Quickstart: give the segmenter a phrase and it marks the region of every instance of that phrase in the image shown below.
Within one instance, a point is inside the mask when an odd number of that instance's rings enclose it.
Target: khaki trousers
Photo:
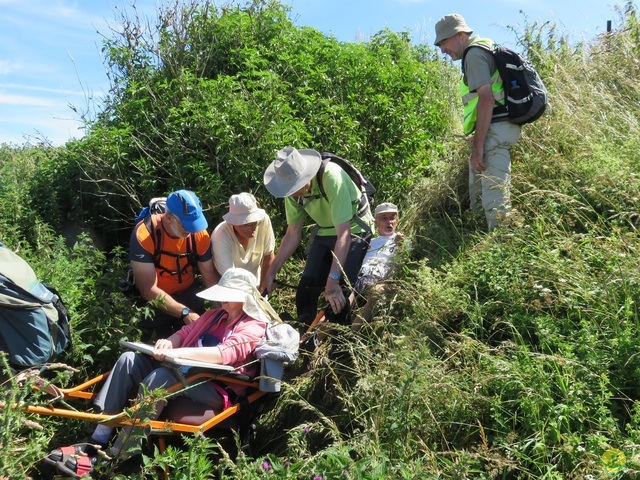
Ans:
[[[485,140],[483,161],[487,168],[482,172],[477,172],[469,168],[469,192],[471,209],[478,209],[478,201],[481,193],[481,204],[486,216],[488,231],[493,230],[508,213],[510,208],[510,192],[511,170],[510,148],[520,139],[521,126],[505,121],[491,124]]]

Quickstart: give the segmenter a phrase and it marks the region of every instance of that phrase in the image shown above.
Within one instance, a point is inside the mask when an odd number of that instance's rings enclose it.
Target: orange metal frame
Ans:
[[[37,414],[84,420],[96,423],[102,423],[109,426],[116,427],[134,423],[138,426],[148,426],[155,432],[161,431],[190,433],[203,432],[219,424],[242,409],[240,403],[236,403],[213,417],[198,425],[194,425],[163,420],[132,421],[130,416],[123,412],[115,415],[78,411],[70,408],[62,408],[51,406],[15,406],[27,412]],[[244,385],[255,388],[256,391],[247,396],[247,403],[252,403],[267,394],[258,389],[258,381],[248,381],[236,378],[231,374],[223,374],[212,372],[202,372],[186,377],[187,384],[191,384],[200,380],[217,379],[226,383]],[[106,379],[110,372],[106,372],[75,387],[60,389],[62,399],[67,400],[77,399],[92,400],[97,396],[97,392],[90,391],[90,389]],[[175,392],[185,387],[183,383],[179,382],[167,389],[168,393]],[[137,404],[127,409],[135,411],[141,404]]]
[[[115,415],[98,413],[90,413],[67,408],[43,405],[14,405],[13,408],[20,408],[29,413],[67,418],[78,419],[107,425],[113,427],[135,424],[142,427],[149,426],[153,432],[181,433],[191,433],[204,432],[226,420],[242,409],[241,403],[236,403],[218,414],[198,425],[194,425],[164,420],[151,420],[143,421],[133,420],[124,412]],[[236,377],[232,374],[212,371],[202,371],[185,378],[188,385],[200,380],[217,379],[226,383],[244,385],[256,390],[247,396],[245,404],[250,404],[267,394],[258,389],[259,381],[247,381]],[[61,396],[61,400],[93,400],[98,395],[92,388],[104,381],[108,376],[110,372],[106,372],[74,387],[57,389]],[[320,310],[315,318],[308,328],[303,337],[312,334],[314,329],[325,320],[324,310]],[[166,389],[170,393],[175,392],[186,386],[181,381]],[[128,408],[129,411],[134,411],[141,405],[139,403]],[[0,409],[6,408],[6,405],[0,405]]]

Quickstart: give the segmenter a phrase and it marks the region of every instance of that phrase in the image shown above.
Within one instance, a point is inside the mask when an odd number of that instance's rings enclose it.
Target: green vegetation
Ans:
[[[458,71],[426,45],[412,45],[407,34],[384,31],[362,44],[341,43],[312,29],[294,27],[280,3],[254,1],[243,7],[214,7],[204,2],[166,6],[155,23],[122,17],[123,28],[104,44],[113,86],[104,110],[88,127],[87,137],[55,149],[41,146],[0,147],[0,239],[29,260],[42,279],[57,286],[71,309],[75,349],[67,358],[79,371],[73,375],[64,369],[47,377],[58,383],[74,382],[108,368],[116,357],[119,337],[135,337],[138,312],[116,286],[126,267],[126,245],[133,212],[150,197],[186,185],[201,194],[213,225],[224,211],[229,194],[253,190],[272,215],[277,231],[283,227],[282,205],[261,188],[262,173],[277,149],[287,144],[333,151],[353,159],[380,187],[380,198],[401,204],[402,230],[413,237],[415,251],[387,284],[372,321],[359,331],[335,331],[331,349],[291,366],[284,391],[261,418],[250,456],[221,449],[215,439],[197,436],[184,439],[188,447],[145,456],[141,471],[125,478],[157,478],[157,466],[171,466],[170,478],[315,479],[441,478],[530,479],[637,478],[640,471],[640,358],[636,353],[640,329],[640,241],[638,237],[640,24],[632,1],[618,9],[619,21],[613,32],[576,45],[549,24],[529,24],[515,35],[549,87],[552,113],[526,128],[514,154],[513,202],[516,210],[506,227],[484,234],[484,221],[466,210],[466,143],[459,135]],[[38,462],[50,448],[85,437],[83,424],[52,418],[28,417],[13,409],[0,414],[0,476],[49,478]],[[33,396],[27,383],[6,382],[0,392],[1,402],[16,402]],[[291,309],[291,292],[281,290],[274,301],[280,310]],[[126,477],[107,463],[99,466],[99,477]],[[281,280],[294,284],[298,265],[292,261]],[[68,237],[77,224],[90,233]]]

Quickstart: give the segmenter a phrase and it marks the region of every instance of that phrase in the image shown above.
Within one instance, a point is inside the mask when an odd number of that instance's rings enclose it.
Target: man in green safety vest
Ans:
[[[469,193],[471,210],[478,207],[478,195],[481,190],[481,205],[485,212],[489,232],[493,230],[509,214],[510,204],[510,185],[511,169],[510,148],[519,140],[521,127],[508,121],[508,113],[505,106],[503,86],[492,53],[483,48],[469,48],[476,44],[494,45],[492,40],[471,36],[473,32],[460,14],[449,14],[441,18],[435,25],[436,37],[434,44],[445,54],[450,56],[453,61],[463,60],[462,69],[461,92],[464,108],[464,133],[468,136],[471,147],[471,153],[469,159]]]

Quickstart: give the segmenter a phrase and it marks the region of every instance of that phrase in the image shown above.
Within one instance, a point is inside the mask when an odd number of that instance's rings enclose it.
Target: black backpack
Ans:
[[[475,43],[465,49],[462,59],[462,65],[464,70],[464,60],[469,49],[475,47],[483,48],[493,54],[498,72],[502,80],[505,94],[505,102],[509,121],[515,124],[524,124],[533,122],[543,115],[548,105],[548,93],[540,77],[531,63],[520,54],[504,46],[497,46],[493,48],[481,43]]]
[[[11,366],[18,369],[41,365],[56,359],[65,349],[71,349],[71,334],[67,309],[57,290],[49,285],[39,282],[32,268],[23,259],[0,243],[0,351],[6,352]]]
[[[155,197],[150,200],[149,205],[143,208],[135,219],[136,225],[143,220],[145,226],[153,238],[154,244],[154,265],[159,269],[173,275],[178,275],[179,283],[183,282],[181,278],[184,270],[190,267],[196,268],[197,264],[197,250],[195,236],[190,235],[186,253],[180,254],[162,250],[162,240],[163,236],[161,226],[153,222],[153,215],[166,213],[166,197]],[[126,277],[119,281],[119,287],[124,292],[128,292],[132,291],[135,284],[135,280],[131,268],[129,268]],[[162,254],[176,258],[176,270],[172,271],[162,266],[160,262]],[[188,262],[184,268],[179,268],[180,259],[187,256]]]
[[[376,189],[373,185],[352,163],[345,159],[332,153],[324,152],[321,154],[322,162],[316,176],[317,183],[321,193],[322,197],[327,198],[322,179],[326,166],[330,162],[336,163],[345,171],[353,182],[363,193],[354,216],[354,220],[368,232],[372,229],[360,219],[370,210],[373,205]]]

